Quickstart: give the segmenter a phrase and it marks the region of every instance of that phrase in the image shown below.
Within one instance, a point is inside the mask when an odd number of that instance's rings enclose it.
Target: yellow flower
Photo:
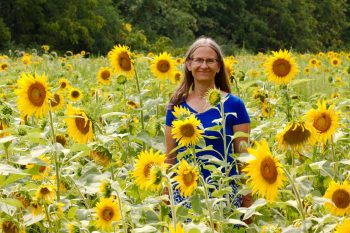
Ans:
[[[224,61],[226,72],[228,76],[228,77],[232,77],[234,75],[234,71],[233,66],[235,62],[235,59],[232,57],[228,57],[224,59]]]
[[[181,195],[185,197],[186,197],[190,196],[197,187],[197,183],[199,178],[199,173],[198,168],[190,166],[185,159],[182,159],[180,163],[176,172],[177,174],[174,179],[174,180],[178,182],[178,184],[175,188],[180,190]]]
[[[334,67],[336,67],[340,65],[341,64],[341,60],[337,57],[332,57],[330,60],[331,65]]]
[[[261,110],[263,117],[269,118],[274,116],[275,113],[273,107],[270,103],[266,101],[267,102],[263,102],[261,106]]]
[[[107,181],[103,180],[102,179],[101,184],[99,187],[100,192],[103,194],[103,197],[108,198],[111,196],[112,190],[111,183]]]
[[[42,184],[38,189],[36,193],[36,198],[39,200],[50,201],[54,200],[55,196],[55,187],[54,185],[50,185]]]
[[[3,230],[0,232],[9,233],[18,233],[22,232],[19,228],[18,223],[16,223],[10,220],[6,219],[2,219],[1,221],[0,228],[1,229]]]
[[[132,58],[132,54],[127,46],[117,45],[119,46],[114,46],[114,47],[108,54],[108,58],[112,66],[116,72],[120,75],[124,75],[130,79],[134,77],[135,73],[134,66]]]
[[[10,134],[11,133],[7,132],[8,126],[6,123],[0,120],[0,138],[10,135]]]
[[[124,25],[123,23],[123,27],[127,32],[131,32],[132,30],[132,25],[129,23],[125,23]]]
[[[49,100],[52,94],[50,93],[48,84],[47,83],[47,79],[45,75],[40,76],[36,74],[34,76],[30,74],[27,75],[23,73],[20,78],[17,82],[18,88],[14,93],[18,95],[17,105],[22,115],[27,115],[27,117],[34,115],[37,117],[43,117],[48,113],[49,109]]]
[[[63,90],[70,88],[70,85],[68,80],[64,78],[60,78],[62,79],[59,79],[59,87],[62,91]]]
[[[282,166],[278,159],[274,156],[273,156],[265,139],[260,142],[256,142],[257,147],[256,149],[248,148],[248,152],[256,158],[250,161],[249,161],[247,166],[242,171],[246,173],[248,177],[247,184],[252,187],[253,194],[257,193],[261,197],[265,197],[270,203],[277,199],[278,191],[283,185],[283,183],[286,179]]]
[[[173,227],[171,223],[169,226],[169,233],[185,233],[184,229],[181,224],[182,223],[177,223],[175,229]]]
[[[101,67],[98,72],[97,77],[98,82],[102,84],[108,85],[111,84],[112,78],[111,80],[112,76],[112,69],[111,69],[108,67]]]
[[[199,142],[202,137],[203,130],[199,129],[200,124],[201,124],[199,120],[195,118],[196,117],[192,114],[189,118],[182,120],[179,119],[174,121],[172,126],[171,133],[173,137],[180,145],[184,146],[195,145]]]
[[[326,143],[329,138],[330,140],[333,134],[334,134],[336,130],[339,125],[338,120],[339,122],[339,117],[337,112],[334,109],[334,105],[332,105],[327,108],[327,103],[323,99],[321,103],[320,100],[317,105],[318,107],[317,109],[313,109],[307,112],[306,115],[307,120],[311,123],[316,130],[317,132],[317,137],[318,141],[324,144]]]
[[[330,211],[333,214],[339,216],[348,215],[350,210],[350,186],[348,182],[346,181],[345,180],[343,184],[336,183],[333,180],[327,189],[323,197],[329,199],[329,202],[326,202],[325,205]]]
[[[164,163],[160,164],[155,164],[151,166],[150,171],[149,178],[147,186],[151,191],[160,190],[163,188],[163,185],[166,181],[166,171],[168,167],[168,164]]]
[[[314,145],[316,141],[316,132],[314,128],[308,123],[303,121],[296,121],[288,124],[276,137],[279,145],[282,150],[286,150],[289,146],[290,147],[292,151],[299,151],[303,149]]]
[[[349,233],[350,231],[350,219],[346,218],[345,218],[341,224],[337,224],[337,225],[335,229],[334,233]]]
[[[55,112],[63,108],[64,104],[64,97],[58,92],[54,94],[53,93],[53,97],[50,101],[52,112]]]
[[[183,73],[180,71],[175,71],[174,75],[170,77],[171,81],[173,84],[177,84],[181,82],[183,79]]]
[[[35,216],[36,216],[43,213],[43,210],[40,204],[37,200],[33,200],[30,205],[30,210],[32,215]]]
[[[93,136],[92,121],[87,117],[86,113],[78,109],[73,108],[71,105],[68,105],[67,108],[65,121],[68,127],[68,132],[69,136],[73,138],[74,141],[81,143],[86,143],[93,140]]]
[[[81,99],[83,95],[81,91],[79,89],[75,88],[71,88],[68,95],[68,98],[74,102],[75,102]]]
[[[215,88],[211,88],[211,90],[210,88],[206,94],[206,98],[205,96],[207,102],[212,106],[217,106],[220,102],[222,98],[221,93],[221,91],[220,90]]]
[[[183,120],[188,117],[191,116],[191,113],[189,109],[181,106],[174,106],[174,109],[172,113],[173,114],[175,118],[182,120]]]
[[[96,204],[95,211],[96,209],[97,216],[96,227],[103,230],[108,231],[112,230],[112,222],[121,220],[121,215],[119,207],[118,201],[110,198],[101,198],[100,202]]]
[[[169,79],[174,75],[175,71],[175,66],[176,68],[175,62],[171,57],[171,55],[166,52],[163,53],[155,57],[151,65],[151,71],[155,77],[159,78],[161,80]]]
[[[0,63],[0,71],[3,71],[8,69],[9,67],[10,66],[6,63]]]
[[[24,65],[28,65],[32,63],[32,55],[28,54],[24,54],[21,59],[21,61]]]
[[[151,178],[150,173],[152,166],[157,165],[161,166],[165,163],[166,155],[164,154],[160,154],[160,152],[153,153],[153,149],[149,149],[151,150],[149,152],[145,151],[142,151],[138,156],[138,157],[135,162],[135,166],[134,170],[132,174],[135,179],[135,183],[142,189],[148,189],[150,184],[149,182]]]
[[[50,46],[48,45],[42,45],[41,48],[46,52],[48,52],[50,48]]]
[[[100,165],[104,167],[108,167],[108,166],[112,160],[112,154],[110,153],[108,149],[103,146],[100,145],[95,148],[96,149],[91,150],[90,154],[90,158],[92,158],[95,162],[95,163]]]
[[[273,56],[267,60],[268,61],[264,64],[265,68],[266,73],[267,72],[269,80],[278,84],[286,84],[292,80],[295,77],[299,70],[297,64],[295,60],[287,50],[282,51],[281,49],[279,52],[272,52]]]
[[[49,158],[48,158],[44,156],[39,156],[38,159],[40,162],[46,164],[44,165],[30,164],[26,165],[26,168],[31,169],[35,167],[38,167],[38,173],[33,175],[32,174],[32,179],[35,180],[42,180],[47,177],[48,177],[51,170],[52,170],[51,165]]]
[[[60,144],[64,147],[66,147],[68,142],[67,141],[66,136],[62,134],[58,134],[57,136],[56,134],[56,142]]]
[[[319,60],[315,58],[311,58],[308,63],[310,67],[311,66],[312,67],[316,67],[320,66],[320,61]]]

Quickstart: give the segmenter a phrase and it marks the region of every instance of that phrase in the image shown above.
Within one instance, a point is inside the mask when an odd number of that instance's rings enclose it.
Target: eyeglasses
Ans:
[[[218,60],[213,58],[208,58],[206,59],[202,58],[191,58],[191,62],[192,61],[194,65],[199,66],[203,64],[205,61],[208,66],[213,66],[217,64]]]

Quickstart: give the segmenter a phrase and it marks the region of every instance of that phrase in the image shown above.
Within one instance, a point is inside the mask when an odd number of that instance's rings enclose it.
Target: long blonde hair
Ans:
[[[229,85],[228,76],[225,68],[224,61],[224,57],[221,49],[219,45],[212,39],[208,37],[199,37],[189,48],[186,54],[185,63],[190,61],[195,50],[200,47],[209,47],[213,49],[216,53],[218,57],[218,61],[220,66],[220,71],[216,74],[215,79],[215,86],[219,89],[228,93],[231,93],[231,89]],[[184,65],[184,78],[177,89],[172,96],[170,100],[170,104],[171,108],[175,105],[179,105],[182,101],[183,98],[186,99],[188,95],[191,88],[194,89],[194,80],[192,72],[187,69],[186,65]]]

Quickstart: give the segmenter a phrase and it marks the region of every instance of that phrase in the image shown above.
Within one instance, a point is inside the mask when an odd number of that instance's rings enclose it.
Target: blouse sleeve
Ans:
[[[235,113],[237,117],[233,117],[233,125],[237,125],[246,123],[250,123],[250,119],[246,108],[244,102],[239,98],[235,96],[231,96],[230,101],[228,101],[230,112]]]

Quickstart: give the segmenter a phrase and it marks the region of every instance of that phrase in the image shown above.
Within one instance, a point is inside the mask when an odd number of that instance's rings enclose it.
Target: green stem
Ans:
[[[288,86],[286,85],[283,86],[284,90],[284,94],[286,101],[286,110],[287,118],[288,122],[292,120],[291,111],[291,102],[289,96],[288,90]]]
[[[53,120],[51,108],[51,104],[50,106],[49,115],[50,126],[52,141],[53,146],[54,150],[53,151],[55,162],[56,181],[56,190],[57,202],[60,202],[60,175],[59,168],[60,170],[59,164],[59,160],[58,155],[56,149],[56,137],[53,124]]]
[[[157,98],[159,98],[160,89],[161,85],[160,81],[158,81],[158,87],[157,94]],[[156,109],[156,119],[158,119],[159,115],[159,104],[157,104]]]
[[[174,196],[172,185],[170,180],[168,176],[167,178],[167,184],[169,192],[170,205],[172,212],[172,220],[173,228],[176,229],[176,209],[175,205]]]
[[[208,191],[206,185],[202,176],[200,174],[199,179],[200,181],[203,186],[204,190],[205,198],[205,200],[209,214],[209,219],[211,228],[211,232],[213,233],[215,232],[213,218],[212,214],[212,210],[209,204],[209,200]]]
[[[299,208],[299,212],[302,218],[303,222],[304,222],[306,218],[305,215],[304,209],[303,207],[301,198],[299,193],[295,185],[294,179],[292,177],[287,170],[283,167],[282,169],[283,169],[292,187],[293,192]]]
[[[332,153],[332,157],[334,172],[334,178],[338,177],[337,176],[338,170],[337,172],[338,168],[336,161],[335,149],[333,140],[333,136],[331,136],[330,140]]]
[[[49,226],[49,229],[53,229],[52,223],[50,217],[47,204],[45,202],[44,204],[45,214],[46,214]]]
[[[120,196],[118,191],[116,190],[115,190],[117,195],[118,203],[121,217],[123,225],[124,233],[127,233],[128,232],[127,229],[125,218],[124,219],[122,208]]]
[[[140,108],[142,109],[140,110],[141,116],[141,126],[143,131],[144,129],[144,121],[143,106],[142,98],[139,82],[137,72],[135,72],[135,77],[136,81],[137,89],[139,96]]]

